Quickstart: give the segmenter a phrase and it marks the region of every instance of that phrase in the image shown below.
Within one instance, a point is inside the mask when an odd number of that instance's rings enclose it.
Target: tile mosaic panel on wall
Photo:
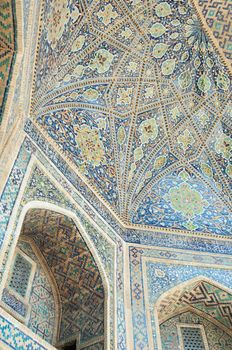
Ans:
[[[232,337],[215,325],[204,318],[200,316],[190,312],[185,313],[181,314],[172,318],[165,322],[161,326],[162,350],[179,349],[180,339],[178,339],[177,326],[178,323],[182,324],[186,324],[186,328],[188,324],[194,325],[193,324],[199,325],[200,324],[204,326],[205,331],[209,349],[226,350],[230,350],[232,346]]]
[[[172,249],[147,248],[139,246],[129,246],[130,272],[130,283],[132,306],[134,349],[148,349],[157,348],[157,334],[158,320],[155,311],[155,305],[162,294],[174,287],[195,278],[207,278],[228,288],[231,288],[232,272],[232,257],[230,256],[197,253],[193,253]]]
[[[31,306],[30,315],[27,326],[36,334],[48,342],[52,343],[54,337],[55,327],[55,320],[58,316],[55,309],[55,301],[50,283],[44,271],[31,247],[28,243],[24,242],[20,242],[19,245],[20,249],[24,252],[36,262],[36,269],[35,276],[33,281],[32,286],[29,303]]]
[[[114,279],[114,274],[112,270],[112,257],[114,254],[110,246],[106,241],[102,245],[102,236],[90,223],[86,216],[75,208],[74,202],[78,203],[98,225],[102,226],[102,229],[113,239],[118,241],[119,252],[121,250],[119,242],[120,241],[113,229],[104,222],[96,212],[79,193],[83,193],[84,185],[82,182],[82,188],[77,186],[79,192],[62,177],[58,172],[54,171],[53,165],[47,161],[29,140],[25,140],[11,173],[3,194],[1,204],[3,208],[8,208],[2,214],[4,219],[1,223],[3,230],[1,231],[3,240],[7,225],[24,176],[31,156],[31,152],[42,161],[47,170],[53,174],[57,181],[72,197],[72,202],[68,201],[65,197],[44,174],[40,169],[35,169],[27,185],[23,184],[24,189],[26,186],[25,196],[21,203],[21,208],[27,203],[33,200],[37,200],[50,202],[77,213],[87,231],[90,235],[93,243],[97,248],[104,266],[110,277],[112,282]],[[210,251],[231,254],[232,249],[230,241],[216,240],[196,237],[194,238],[182,236],[165,234],[161,233],[147,232],[132,230],[126,230],[120,229],[120,233],[124,232],[125,237],[129,237],[133,240],[141,240],[147,244],[157,243],[159,245],[175,246],[193,250]],[[118,288],[117,292],[118,314],[118,337],[120,349],[126,349],[125,336],[124,304],[123,297],[122,277],[123,275],[122,264],[123,258],[120,254],[118,257],[118,267],[117,278]],[[113,218],[105,217],[116,229],[118,224],[113,222]],[[221,260],[212,256],[208,257],[214,264]],[[185,259],[191,260],[192,253],[185,252]],[[169,257],[170,252],[161,252],[164,256]],[[111,315],[115,306],[111,303]],[[97,206],[100,203],[91,201]],[[145,328],[140,327],[143,333]],[[112,322],[111,327],[114,327]]]
[[[38,200],[53,203],[62,207],[70,210],[77,215],[86,231],[91,238],[93,244],[97,250],[110,282],[109,281],[110,291],[110,300],[112,300],[109,305],[110,309],[110,337],[111,346],[113,346],[114,324],[114,320],[113,316],[115,312],[115,306],[114,302],[115,298],[114,293],[115,293],[114,286],[114,269],[112,268],[114,265],[114,246],[105,238],[97,230],[81,212],[63,195],[46,177],[42,171],[37,166],[32,173],[28,183],[25,187],[25,193],[21,203],[20,209],[17,214],[19,218],[20,211],[25,204],[33,200]],[[125,331],[121,340],[121,348],[125,350],[124,342],[125,344]],[[119,258],[119,268],[122,268],[122,264]],[[123,295],[123,291],[121,289],[118,293]],[[9,181],[7,185],[11,185]],[[123,319],[123,314],[120,315]],[[25,172],[26,168],[24,168]]]
[[[12,295],[12,289],[9,290],[9,286],[7,284],[3,292],[2,300],[7,307],[7,310],[12,311],[13,309],[13,314],[17,319],[19,315],[23,317],[22,321],[31,330],[49,343],[52,343],[56,336],[57,329],[56,328],[59,315],[55,306],[56,300],[54,297],[51,285],[51,281],[48,280],[47,271],[46,273],[32,247],[28,242],[21,241],[17,244],[17,248],[21,248],[18,254],[22,252],[32,259],[35,264],[36,268],[35,272],[33,274],[33,279],[25,283],[25,280],[20,280],[17,285],[21,285],[24,289],[26,286],[27,293],[29,292],[27,299],[23,301],[19,299],[16,295]],[[19,269],[18,273],[20,274],[20,267],[16,267]]]
[[[59,290],[62,314],[58,341],[62,341],[80,335],[80,344],[95,337],[104,335],[104,301],[105,297],[104,288],[101,276],[94,258],[88,248],[73,220],[66,216],[49,210],[37,209],[32,209],[27,212],[22,229],[22,234],[32,239],[45,259],[50,270],[54,276],[57,286]]]
[[[0,345],[7,346],[11,349],[18,350],[26,350],[24,349],[33,350],[55,350],[55,348],[48,343],[42,342],[41,338],[37,338],[32,332],[28,332],[28,329],[26,329],[18,322],[2,309],[0,307]]]

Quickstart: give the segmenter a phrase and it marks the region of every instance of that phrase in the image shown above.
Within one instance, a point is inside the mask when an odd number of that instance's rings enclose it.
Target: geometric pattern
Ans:
[[[148,244],[147,248],[138,244],[135,246],[131,245],[129,248],[130,258],[130,283],[132,310],[132,318],[134,334],[134,348],[139,348],[147,349],[157,347],[157,336],[156,329],[176,314],[182,313],[188,310],[192,311],[195,315],[199,315],[231,333],[231,327],[228,327],[228,321],[217,312],[217,305],[214,309],[215,313],[215,317],[209,312],[214,311],[209,307],[204,305],[204,302],[193,305],[183,302],[179,307],[178,302],[179,298],[187,291],[191,296],[191,291],[201,281],[210,284],[206,286],[208,294],[215,289],[209,288],[211,285],[219,291],[215,291],[217,297],[218,304],[223,304],[223,298],[225,298],[225,303],[230,304],[232,299],[229,292],[223,293],[224,289],[221,285],[227,288],[231,287],[232,264],[231,255],[218,255],[207,252],[206,254],[197,252],[193,252],[186,247],[183,251],[171,248],[161,249]],[[165,350],[177,349],[179,348],[169,344]],[[171,334],[170,330],[166,333],[169,340]],[[223,325],[222,318],[226,321]],[[173,333],[177,333],[175,328]],[[144,285],[147,287],[144,291]]]
[[[181,331],[183,339],[184,349],[187,350],[205,350],[205,349],[201,333],[201,330],[198,328],[181,327]]]
[[[100,336],[104,334],[104,291],[101,278],[96,264],[93,258],[73,221],[69,218],[63,215],[48,210],[38,209],[32,209],[27,214],[25,218],[21,233],[25,236],[31,237],[42,254],[55,278],[60,294],[62,312],[59,339],[61,341],[80,334],[82,343],[96,336]]]
[[[15,323],[15,319],[11,317],[9,321],[9,314],[6,313],[1,310],[0,323],[0,335],[1,343],[3,343],[10,347],[10,349],[21,350],[29,349],[32,350],[41,350],[52,349],[48,346],[48,342],[46,345],[42,345],[41,342],[35,339],[23,331],[19,325],[18,328],[16,324]]]
[[[11,294],[9,290],[5,288],[3,291],[2,297],[1,299],[7,307],[13,310],[18,314],[24,318],[26,317],[27,311],[26,305],[20,300],[18,300],[18,298],[12,294]]]
[[[9,287],[11,288],[20,295],[20,296],[25,297],[27,289],[28,289],[28,284],[31,272],[32,266],[30,262],[26,259],[19,253],[18,252],[15,258],[12,274],[9,283]]]
[[[12,72],[12,69],[15,58],[17,48],[16,45],[16,21],[14,15],[15,11],[14,4],[14,0],[1,0],[0,9],[0,123],[1,123],[3,112],[4,106],[7,96],[7,91],[9,87],[9,84]]]
[[[104,342],[100,342],[98,343],[94,343],[96,344],[92,345],[82,348],[84,350],[104,350]]]
[[[31,288],[30,295],[29,303],[30,307],[30,314],[27,325],[33,332],[48,342],[52,343],[54,334],[55,320],[57,316],[55,310],[55,302],[53,292],[51,287],[50,282],[44,270],[32,248],[30,244],[21,240],[18,244],[19,248],[33,260],[36,264],[36,269],[35,274]]]
[[[206,347],[202,341],[202,335],[200,331],[199,325],[204,328],[205,335],[204,340],[208,345],[208,349],[226,350],[230,350],[232,345],[232,337],[221,328],[217,326],[208,320],[201,316],[197,315],[193,312],[188,311],[177,315],[166,321],[160,326],[161,339],[162,343],[162,349],[165,350],[176,349],[180,349],[181,340],[179,339],[177,330],[178,324],[184,324],[184,328],[183,326],[180,327],[182,331],[185,330],[193,332],[200,337],[193,340],[200,340],[196,342],[194,341],[192,345],[191,343],[186,341],[186,345],[183,349],[201,349],[205,350]],[[192,340],[194,339],[189,337],[185,340]],[[193,326],[196,325],[196,328]],[[199,332],[198,334],[195,332]]]
[[[204,232],[230,236],[231,216],[230,184],[231,168],[229,161],[231,150],[231,139],[229,103],[230,95],[230,77],[220,55],[215,51],[207,30],[198,18],[196,9],[191,0],[185,1],[183,5],[171,0],[154,2],[128,1],[91,1],[88,5],[82,0],[74,2],[46,0],[42,11],[40,39],[38,43],[33,98],[30,117],[52,146],[83,179],[105,204],[126,224]],[[223,34],[228,32],[225,24]],[[227,19],[227,6],[224,10]]]
[[[168,317],[172,317],[173,313],[187,306],[190,306],[206,314],[215,319],[221,323],[228,328],[232,330],[232,295],[218,287],[217,287],[210,283],[203,281],[194,283],[181,290],[182,289],[177,289],[174,293],[167,296],[161,303],[158,310],[160,320]]]
[[[20,318],[27,326],[32,331],[51,344],[55,337],[55,320],[59,315],[56,314],[54,297],[50,282],[44,269],[38,259],[30,243],[25,242],[20,240],[17,245],[20,250],[16,255],[15,261],[17,262],[18,257],[22,258],[28,264],[32,267],[32,264],[20,253],[22,252],[28,256],[36,265],[36,269],[31,282],[30,285],[26,284],[26,289],[29,293],[28,300],[21,301],[18,296],[11,293],[12,290],[17,293],[18,289],[16,284],[16,288],[12,285],[7,285],[12,289],[5,288],[2,296],[2,300],[9,310],[10,311],[14,311],[13,315],[17,317],[21,316]],[[17,265],[19,276],[23,273],[21,265],[14,264],[13,269],[13,274]],[[18,282],[19,286],[24,285],[25,278],[22,278],[22,280]]]
[[[231,1],[225,0],[210,0],[212,1],[204,0],[198,0],[198,6],[204,18],[214,37],[218,43],[229,63],[232,58],[232,36],[231,31],[232,33],[231,16]]]

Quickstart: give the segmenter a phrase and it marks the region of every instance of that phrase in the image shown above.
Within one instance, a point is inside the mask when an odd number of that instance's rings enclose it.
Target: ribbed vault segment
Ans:
[[[137,1],[87,1],[45,0],[41,18],[41,33],[38,47],[31,114],[32,119],[54,147],[86,182],[104,203],[126,224],[193,231],[224,235],[231,235],[231,193],[230,186],[232,171],[230,160],[232,147],[231,132],[231,95],[229,54],[229,2],[213,1],[215,12],[211,8],[212,0],[201,5],[196,1],[187,0],[183,2],[169,0]],[[216,10],[223,12],[221,18]],[[216,32],[221,25],[222,31]]]

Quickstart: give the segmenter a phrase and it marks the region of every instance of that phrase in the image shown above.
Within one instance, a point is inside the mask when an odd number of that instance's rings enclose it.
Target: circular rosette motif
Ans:
[[[97,51],[92,63],[90,67],[93,69],[96,69],[99,74],[100,74],[104,73],[108,71],[110,67],[114,57],[112,53],[105,49],[101,49]]]
[[[166,197],[169,201],[173,209],[178,212],[182,213],[185,217],[189,218],[193,218],[195,215],[202,214],[207,206],[209,205],[207,201],[203,199],[200,193],[194,189],[191,188],[189,184],[185,183],[183,183],[178,186],[180,187],[175,187],[170,189],[168,194]]]
[[[139,131],[141,134],[141,140],[142,144],[148,143],[150,139],[151,141],[154,140],[155,140],[158,134],[158,127],[155,119],[153,118],[152,118],[144,121],[143,121],[139,127]]]

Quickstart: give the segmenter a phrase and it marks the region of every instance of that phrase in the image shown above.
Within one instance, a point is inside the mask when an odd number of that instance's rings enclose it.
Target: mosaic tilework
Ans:
[[[180,4],[171,0],[145,3],[140,1],[130,3],[125,1],[93,2],[87,6],[82,1],[59,4],[55,0],[45,2],[41,25],[41,39],[39,43],[35,76],[35,87],[31,118],[44,133],[47,139],[82,176],[104,202],[127,224],[132,223],[144,226],[165,227],[196,232],[202,231],[213,234],[230,235],[223,229],[230,226],[230,170],[228,156],[231,151],[231,141],[227,131],[230,123],[225,111],[229,101],[230,79],[226,68],[197,16],[196,8],[190,0]],[[192,180],[184,191],[176,186],[181,172],[187,172]],[[65,15],[58,18],[58,27],[50,25],[60,5]],[[195,207],[184,211],[189,194]],[[216,126],[221,130],[219,143],[214,131]],[[162,192],[162,182],[169,187],[169,193]],[[172,203],[175,199],[180,203],[176,206]],[[221,162],[217,162],[218,154],[222,158]],[[154,190],[161,187],[159,194]],[[228,146],[224,147],[224,138]],[[74,34],[70,35],[70,27]]]
[[[59,340],[64,340],[76,334],[80,333],[82,342],[88,340],[93,337],[103,335],[104,331],[104,291],[101,278],[96,264],[93,258],[73,221],[63,215],[53,212],[40,209],[35,209],[28,212],[25,218],[22,230],[22,234],[33,239],[46,260],[49,267],[55,277],[61,298],[62,306],[62,316],[60,330]],[[38,311],[41,307],[38,302]]]
[[[19,156],[16,160],[13,166],[12,170],[8,179],[7,184],[1,195],[0,206],[0,248],[3,242],[5,233],[9,222],[12,211],[20,189],[31,155],[26,148],[22,146],[19,152]]]
[[[7,310],[13,310],[16,317],[21,316],[20,318],[28,327],[31,330],[49,343],[53,342],[54,333],[56,332],[55,325],[55,319],[60,315],[56,315],[55,310],[55,301],[49,280],[36,255],[32,249],[30,244],[22,241],[20,241],[17,245],[20,249],[22,251],[36,263],[36,270],[32,280],[29,285],[26,282],[26,289],[29,293],[28,297],[22,301],[17,295],[12,294],[12,290],[7,286],[3,291],[2,300],[7,308]],[[25,286],[25,284],[21,281],[17,284]],[[20,276],[23,271],[19,271]],[[12,285],[9,286],[12,288]]]
[[[100,343],[96,343],[93,345],[87,346],[89,347],[82,348],[82,350],[103,350],[104,348],[104,343],[102,342],[98,342]]]
[[[28,333],[21,329],[20,324],[16,325],[12,318],[9,321],[9,316],[1,311],[0,309],[0,337],[1,341],[12,349],[19,350],[23,350],[27,349],[34,350],[51,350],[56,349],[48,345],[43,344],[34,338],[30,335],[28,335]]]
[[[31,136],[42,146],[45,153],[61,172],[65,173],[68,179],[79,192],[79,194],[64,181],[51,165],[32,145],[30,141],[26,140],[20,151],[14,167],[10,176],[6,187],[1,199],[2,213],[1,228],[1,232],[5,232],[8,220],[14,204],[13,194],[16,196],[27,166],[32,151],[40,160],[53,174],[56,178],[58,182],[62,184],[77,202],[81,204],[91,217],[100,225],[102,225],[98,215],[96,215],[96,211],[109,223],[116,233],[126,241],[135,243],[139,243],[147,245],[153,245],[187,249],[227,254],[231,254],[232,248],[229,241],[226,242],[215,240],[197,237],[189,238],[183,235],[181,237],[177,235],[171,235],[161,232],[155,232],[127,229],[122,229],[119,225],[113,218],[107,210],[88,189],[80,179],[62,162],[62,158],[57,154],[54,151],[50,146],[46,144],[45,140],[36,133],[35,133],[31,123]],[[51,195],[55,188],[54,187],[47,188],[47,193],[50,193],[49,200],[62,206],[65,205],[63,200],[61,200],[62,196],[59,197]],[[42,199],[47,198],[43,192],[34,190],[30,198],[32,200],[36,197]],[[92,203],[97,211],[94,210],[88,205],[88,201]],[[108,233],[114,239],[113,230],[109,230]],[[88,200],[86,201],[79,195],[81,194]],[[17,176],[20,174],[20,182]],[[106,230],[104,223],[102,227]],[[40,181],[37,185],[40,186]],[[7,208],[7,211],[2,209]]]
[[[133,326],[134,347],[139,348],[148,349],[149,340],[148,335],[148,330],[151,326],[152,336],[152,341],[157,347],[156,332],[157,319],[154,312],[155,303],[162,294],[181,283],[200,276],[203,276],[230,288],[232,275],[232,269],[231,271],[232,261],[230,257],[228,260],[221,257],[214,256],[211,254],[207,255],[187,253],[188,257],[186,256],[186,252],[179,252],[174,250],[146,249],[139,247],[130,246],[130,272]],[[146,308],[151,320],[149,324],[146,316],[145,303],[146,301]],[[147,293],[145,297],[144,286],[145,282]],[[226,265],[222,268],[214,268],[221,265]],[[142,260],[145,263],[142,271]],[[145,257],[150,257],[145,261]],[[219,261],[215,264],[213,261]],[[146,265],[146,272],[144,270]]]
[[[93,244],[97,246],[98,253],[105,269],[110,280],[110,298],[113,298],[114,278],[114,272],[111,268],[113,263],[112,258],[114,255],[114,251],[112,247],[92,225],[88,221],[80,212],[75,209],[73,205],[67,200],[63,194],[57,190],[39,169],[36,169],[31,179],[28,184],[28,187],[22,202],[22,206],[26,204],[29,201],[37,199],[38,200],[42,200],[57,204],[61,206],[71,210],[76,213],[81,220],[84,227],[86,227],[86,231],[91,237]],[[115,311],[114,307],[114,303],[110,303],[110,328],[113,329],[113,315]],[[122,345],[125,341],[125,333],[122,328],[123,334],[121,341]],[[68,192],[73,191],[68,185],[64,183],[64,187],[67,188]],[[32,150],[31,148],[31,144],[27,142],[26,148]],[[120,319],[123,318],[124,312],[120,311]],[[123,295],[122,287],[119,292]],[[84,202],[81,198],[80,203]],[[11,181],[8,182],[10,187]],[[110,235],[113,233],[109,231]],[[111,337],[111,344],[113,340]],[[12,178],[14,177],[12,172]],[[20,154],[23,156],[23,153]],[[60,182],[63,183],[63,180]],[[120,347],[123,349],[124,347]]]
[[[27,260],[20,254],[18,252],[15,259],[11,277],[9,283],[9,287],[11,288],[20,295],[20,296],[25,297],[27,290],[29,280],[31,272],[32,267],[31,263]]]
[[[155,184],[142,200],[137,210],[132,219],[133,223],[146,223],[152,225],[174,228],[178,228],[203,231],[225,235],[231,235],[232,218],[230,210],[221,202],[219,198],[215,195],[200,181],[194,175],[180,169],[179,171],[175,171]],[[213,220],[211,219],[219,214],[217,219]],[[218,204],[222,209],[216,209]],[[165,206],[165,216],[163,209]],[[134,206],[136,209],[136,201]]]
[[[232,4],[231,0],[219,0],[221,1],[215,0],[211,1],[203,0],[198,0],[198,5],[205,19],[215,38],[218,42],[224,53],[225,57],[230,61],[232,57],[232,45],[231,30],[232,32],[231,23],[231,18]]]
[[[14,16],[14,0],[2,0],[0,6],[0,123],[1,123],[4,105],[7,97],[7,93],[8,89],[14,61],[17,49],[15,38],[16,24],[16,20]]]
[[[55,301],[49,280],[40,263],[36,255],[29,244],[25,242],[19,242],[20,249],[36,262],[36,270],[30,293],[29,305],[31,306],[30,311],[30,315],[28,318],[27,326],[36,334],[48,342],[52,343],[55,330],[55,318],[59,316],[55,314]]]
[[[52,146],[48,144],[44,138],[29,120],[26,125],[26,131],[30,136],[38,145],[47,156],[53,165],[59,169],[70,182],[86,200],[85,207],[89,202],[103,218],[111,225],[112,229],[126,241],[129,242],[139,243],[149,245],[168,246],[187,249],[196,249],[208,251],[223,252],[230,251],[230,247],[215,241],[213,244],[204,239],[199,238],[192,239],[182,235],[180,240],[178,235],[169,235],[164,232],[157,232],[155,233],[143,230],[139,230],[139,227],[135,229],[123,229],[110,212],[108,208],[103,204],[98,199],[72,169],[68,166],[59,153],[57,153]],[[97,220],[96,216],[93,212],[91,207],[88,205],[88,213]],[[46,167],[50,168],[52,173],[56,174],[53,167],[47,161]],[[41,160],[43,164],[46,160],[37,152],[38,156]],[[76,195],[69,187],[68,191],[72,191],[72,196]],[[83,200],[79,197],[77,203]],[[28,145],[30,144],[26,141]],[[61,181],[59,177],[59,181]]]
[[[27,313],[27,308],[25,304],[21,301],[6,288],[3,291],[2,297],[1,299],[4,303],[8,307],[24,318],[26,317]]]
[[[158,312],[160,323],[162,320],[175,313],[177,309],[179,310],[182,308],[189,306],[212,317],[225,326],[230,329],[232,326],[231,314],[232,306],[232,295],[226,291],[212,284],[207,282],[202,281],[200,282],[190,283],[183,291],[183,287],[176,289],[175,293],[171,294],[163,299],[158,308]]]
[[[103,208],[93,195],[90,197],[90,192],[85,189],[83,182],[79,183],[77,178],[69,169],[64,167],[59,156],[53,153],[49,145],[44,148],[47,154],[60,170],[64,171],[68,174],[70,180],[74,181],[75,187],[72,187],[57,173],[49,162],[32,145],[30,141],[26,140],[19,154],[2,197],[7,204],[8,211],[5,215],[5,220],[4,231],[14,204],[14,200],[9,201],[10,193],[17,195],[30,155],[32,151],[43,163],[46,169],[51,172],[64,189],[66,189],[75,201],[82,206],[84,210],[113,239],[115,239],[115,232],[109,226],[102,222],[98,214],[89,205],[87,201],[80,196],[81,193],[93,203],[97,210],[112,227],[126,240],[147,245],[155,244],[153,245],[172,247],[209,252],[214,252],[228,254],[228,264],[229,264],[232,249],[229,241],[222,241],[197,237],[192,238],[184,236],[172,235],[157,232],[153,232],[138,230],[123,230]],[[114,282],[114,271],[112,271],[112,247],[104,241],[103,243],[101,234],[86,220],[85,216],[76,210],[70,202],[66,200],[65,196],[56,189],[41,171],[35,171],[28,184],[28,188],[22,203],[24,206],[28,201],[36,199],[53,203],[71,210],[77,213],[90,236],[93,243],[97,248],[101,259],[113,286]],[[123,290],[121,286],[123,273],[118,264],[118,295],[117,299],[118,307],[118,321],[120,325],[118,335],[120,339],[120,349],[126,349],[125,338],[125,327],[123,301]],[[221,259],[210,255],[208,262],[217,265],[221,263]],[[20,181],[17,181],[17,171],[19,164],[21,164]],[[190,253],[185,252],[185,259],[191,261],[192,255],[191,250]],[[160,256],[173,257],[169,250],[168,252],[163,252]],[[42,138],[35,138],[41,145],[45,144]],[[111,304],[111,316],[114,311],[113,304]],[[80,192],[78,195],[75,186]],[[145,329],[140,327],[142,333]],[[224,257],[224,265],[227,263]],[[139,277],[139,269],[137,272]],[[155,257],[155,252],[152,253]]]
[[[232,345],[232,338],[228,334],[218,327],[204,318],[191,312],[186,312],[172,318],[162,324],[160,328],[161,330],[162,350],[179,349],[179,342],[178,335],[176,329],[176,324],[181,323],[187,324],[203,325],[205,331],[208,344],[210,349],[224,350],[230,350]],[[199,346],[195,349],[201,349]]]

